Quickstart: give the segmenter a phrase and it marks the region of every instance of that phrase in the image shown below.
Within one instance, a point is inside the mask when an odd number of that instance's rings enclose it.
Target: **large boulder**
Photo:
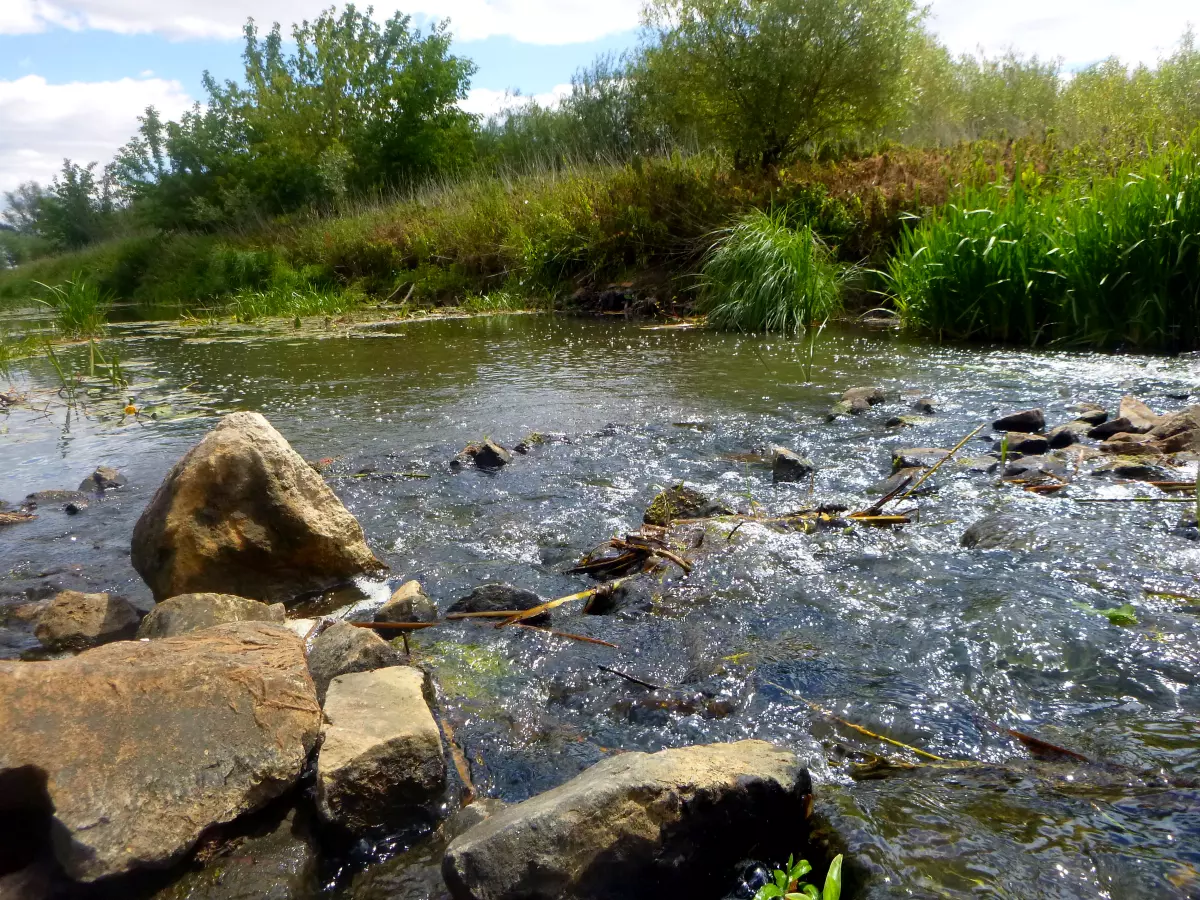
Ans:
[[[133,636],[138,628],[140,614],[125,598],[105,593],[89,594],[69,590],[58,593],[41,614],[33,632],[43,645],[51,650],[81,650]]]
[[[142,621],[138,631],[138,638],[156,639],[176,636],[200,629],[240,621],[267,621],[281,623],[285,622],[285,610],[282,604],[269,605],[258,601],[226,594],[199,593],[181,595],[159,603]]]
[[[182,857],[209,827],[261,807],[296,783],[319,733],[321,717],[300,640],[285,627],[273,623],[246,622],[220,626],[161,641],[113,643],[64,660],[0,663],[0,783],[0,816],[21,816],[33,808],[53,809],[56,856],[69,876],[86,882],[143,867],[165,867]]]
[[[812,788],[806,771],[793,753],[756,740],[692,747],[649,754],[636,752],[610,757],[557,788],[499,812],[454,840],[447,849],[442,872],[455,900],[550,900],[554,898],[671,897],[714,896],[737,862],[753,851],[759,858],[784,859],[804,846],[806,837],[805,806]]]
[[[236,413],[227,416],[174,467],[135,526],[132,547],[132,563],[160,601],[181,594],[203,592],[227,593],[270,602],[293,599],[298,594],[323,589],[360,574],[385,569],[368,548],[359,524],[320,477],[259,413]]]
[[[374,631],[342,622],[332,625],[317,636],[311,645],[308,662],[319,700],[323,703],[330,683],[337,677],[342,675],[401,665],[404,657]]]
[[[330,685],[324,708],[325,723],[317,765],[317,807],[322,818],[354,833],[367,833],[401,823],[405,815],[438,799],[445,786],[446,769],[440,732],[426,699],[426,675],[420,670],[406,665],[338,676]]]

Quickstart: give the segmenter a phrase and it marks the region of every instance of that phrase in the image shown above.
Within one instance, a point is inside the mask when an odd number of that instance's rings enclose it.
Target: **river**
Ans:
[[[467,757],[478,793],[516,802],[556,785],[612,752],[757,737],[795,748],[811,760],[827,806],[864,864],[901,897],[1196,898],[1200,891],[1200,599],[1200,546],[1176,528],[1185,506],[1155,503],[1078,503],[1078,499],[1158,497],[1148,486],[1080,473],[1062,493],[1038,496],[968,467],[947,465],[910,526],[819,530],[809,534],[758,522],[698,529],[691,575],[673,569],[645,582],[611,615],[583,615],[580,603],[556,610],[554,628],[615,643],[619,650],[538,633],[458,624],[420,633],[411,643],[438,678],[440,703]],[[938,347],[884,332],[830,331],[816,344],[548,316],[518,315],[320,331],[131,323],[116,325],[101,354],[118,353],[130,388],[108,388],[97,375],[66,405],[46,359],[13,369],[14,388],[27,396],[0,417],[0,496],[11,502],[39,490],[72,489],[99,464],[122,470],[130,485],[73,516],[49,506],[35,520],[0,532],[0,657],[36,652],[28,626],[8,614],[18,603],[60,587],[116,591],[146,608],[152,601],[128,562],[132,525],[172,464],[226,411],[259,410],[309,459],[328,459],[329,480],[394,574],[389,586],[363,585],[361,598],[379,598],[402,580],[418,578],[442,609],[480,583],[501,580],[557,598],[593,584],[563,571],[608,537],[635,529],[655,492],[683,480],[740,510],[778,514],[821,501],[868,507],[897,447],[952,447],[975,427],[1013,410],[1042,406],[1051,425],[1071,419],[1070,405],[1089,400],[1113,409],[1127,392],[1164,411],[1200,401],[1200,359]],[[533,432],[548,437],[498,472],[452,471],[447,463],[466,443],[488,437],[510,447]],[[1025,528],[1017,549],[967,550],[959,537],[977,519],[1003,510]],[[776,485],[759,456],[772,444],[788,445],[817,464],[812,483]],[[879,757],[917,758],[836,722],[827,713],[964,766],[881,767]],[[865,415],[825,420],[844,389],[878,384],[896,398]],[[329,891],[355,899],[379,896],[395,859],[343,874]],[[1070,749],[1091,762],[1039,762],[1009,728]],[[937,412],[903,428],[884,425],[922,396],[932,398]],[[87,368],[87,347],[60,350],[65,367]],[[1137,624],[1116,624],[1102,612],[1131,604]],[[986,428],[962,453],[975,458],[991,449]],[[668,688],[653,694],[601,665]]]

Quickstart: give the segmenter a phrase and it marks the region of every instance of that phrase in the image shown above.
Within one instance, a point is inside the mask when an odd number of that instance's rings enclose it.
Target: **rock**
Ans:
[[[925,468],[913,467],[906,467],[896,471],[889,477],[868,488],[868,493],[881,495],[885,496],[900,488],[907,481],[907,487],[911,487],[925,472]],[[918,493],[925,494],[932,492],[934,488],[932,483],[933,479],[929,479],[918,489]]]
[[[320,590],[353,577],[385,568],[367,547],[361,527],[324,482],[260,414],[238,412],[227,416],[173,468],[133,529],[132,562],[159,601],[182,594],[204,592],[226,593],[269,602],[291,600],[298,594]]]
[[[1163,451],[1149,442],[1143,442],[1130,440],[1126,441],[1110,440],[1100,445],[1101,453],[1131,456],[1145,456],[1157,458],[1163,456]]]
[[[761,857],[782,859],[806,842],[805,805],[811,795],[810,778],[793,753],[760,741],[687,747],[650,754],[634,752],[611,756],[559,787],[502,810],[452,841],[445,854],[443,874],[454,900],[550,900],[554,898],[672,897],[717,896],[714,885],[722,884],[751,848]]]
[[[1045,421],[1043,409],[1031,409],[1007,415],[993,422],[993,427],[996,431],[1013,432],[1018,432],[1030,434],[1042,434],[1045,429]]]
[[[140,614],[125,598],[105,593],[87,594],[74,591],[61,591],[42,613],[34,630],[35,636],[47,649],[80,651],[91,647],[133,636],[137,631]]]
[[[20,814],[17,795],[40,796],[55,810],[55,854],[69,876],[85,882],[141,868],[167,866],[184,856],[206,829],[260,807],[296,782],[320,730],[320,713],[299,640],[281,624],[242,621],[159,641],[113,643],[70,658],[45,662],[0,662],[0,777],[21,789],[0,795],[0,815]]]
[[[1118,478],[1140,481],[1167,481],[1172,480],[1171,473],[1165,469],[1148,462],[1143,458],[1133,457],[1117,457],[1108,461],[1094,469],[1092,474],[1098,476],[1112,475]]]
[[[340,622],[328,628],[314,639],[308,658],[308,664],[319,700],[324,703],[328,686],[334,678],[345,674],[371,671],[382,668],[401,665],[403,661],[402,655],[372,630]]]
[[[1103,407],[1097,404],[1089,403],[1079,403],[1072,408],[1078,413],[1076,417],[1077,421],[1084,422],[1093,427],[1104,423],[1109,417],[1108,411]]]
[[[1164,417],[1157,414],[1143,402],[1128,394],[1121,400],[1117,417],[1128,420],[1133,427],[1129,431],[1136,433],[1146,433],[1163,422]]]
[[[1023,518],[1012,514],[999,513],[988,516],[975,522],[965,531],[959,541],[964,548],[986,550],[1000,549],[1017,551],[1030,549],[1035,542],[1036,534],[1033,526]]]
[[[289,619],[284,623],[287,628],[303,640],[306,640],[320,622],[320,619],[310,618],[298,618],[296,619]]]
[[[90,493],[102,493],[106,491],[119,489],[127,484],[127,479],[114,468],[101,466],[96,469],[94,473],[83,480],[79,487],[79,492]]]
[[[254,817],[263,821],[255,821],[229,838],[234,851],[220,854],[210,865],[186,873],[175,883],[153,895],[152,900],[305,900],[316,895],[319,875],[315,836],[312,832],[311,814],[300,808],[293,807],[267,816],[265,812]]]
[[[1133,430],[1133,426],[1130,420],[1123,418],[1112,419],[1094,427],[1087,432],[1088,437],[1095,440],[1105,440],[1116,434],[1123,433],[1128,433]]]
[[[200,593],[181,595],[159,603],[143,620],[137,634],[139,638],[155,639],[172,637],[215,625],[243,621],[266,621],[283,623],[286,617],[283,604],[268,605],[258,601],[226,594]]]
[[[1051,430],[1047,436],[1049,447],[1053,449],[1064,449],[1078,443],[1085,436],[1092,426],[1085,422],[1077,420],[1063,425],[1058,426]]]
[[[1039,434],[1028,434],[1016,432],[1007,433],[1009,451],[1023,454],[1038,455],[1046,453],[1050,448],[1050,443],[1046,436]]]
[[[927,469],[938,463],[950,454],[948,450],[935,448],[894,448],[892,452],[893,469],[915,468]]]
[[[702,493],[681,483],[659,493],[651,503],[644,514],[643,521],[648,524],[664,527],[669,525],[672,521],[683,519],[698,519],[731,514],[732,510]]]
[[[26,511],[30,511],[51,506],[73,504],[80,508],[87,508],[89,496],[79,491],[49,490],[32,493],[26,496],[21,508]]]
[[[491,612],[527,610],[540,605],[545,601],[535,593],[504,583],[492,583],[475,588],[470,594],[455,601],[447,610],[447,614],[473,612]],[[544,624],[550,621],[550,613],[544,613],[526,621],[531,624]]]
[[[857,411],[867,409],[885,402],[887,398],[886,392],[880,387],[869,386],[849,389],[842,395],[842,402],[848,404]]]
[[[512,462],[511,452],[489,439],[479,443],[470,443],[458,456],[455,461],[460,465],[467,460],[473,462],[476,467],[482,470],[497,470]]]
[[[791,450],[781,446],[775,446],[771,448],[773,481],[777,483],[791,483],[805,481],[815,472],[815,466],[808,460]]]
[[[912,403],[912,409],[920,414],[932,416],[936,414],[936,408],[934,402],[931,398],[920,398]]]
[[[1159,448],[1166,452],[1200,451],[1200,405],[1196,405],[1165,417],[1163,421],[1152,429],[1149,434]]]
[[[317,808],[322,818],[354,833],[368,833],[401,822],[405,814],[436,800],[445,787],[446,772],[440,732],[425,697],[426,675],[415,667],[400,666],[338,676],[330,685],[324,708],[323,740],[317,762]]]
[[[1003,472],[1003,476],[1008,478],[1034,474],[1066,475],[1067,467],[1064,461],[1040,455],[1031,455],[1008,463]]]
[[[414,580],[403,584],[393,593],[391,597],[375,614],[374,621],[386,623],[420,623],[436,621],[438,617],[438,610],[435,604],[424,592],[420,583]]]

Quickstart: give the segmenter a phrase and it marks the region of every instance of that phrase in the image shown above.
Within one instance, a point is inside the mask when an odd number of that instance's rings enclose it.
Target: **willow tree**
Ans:
[[[649,0],[642,15],[649,37],[640,74],[646,90],[675,131],[693,131],[703,140],[718,143],[732,153],[739,166],[773,166],[799,149],[823,140],[844,138],[886,124],[907,94],[907,61],[923,39],[922,12],[914,0]]]

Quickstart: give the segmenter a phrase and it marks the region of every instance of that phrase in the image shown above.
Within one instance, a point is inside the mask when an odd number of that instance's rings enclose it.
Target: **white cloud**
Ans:
[[[31,75],[10,81],[0,81],[0,191],[9,191],[28,179],[46,183],[60,170],[64,157],[80,163],[109,161],[117,150],[136,132],[137,118],[149,104],[158,107],[163,114],[174,119],[193,103],[179,82],[153,78],[53,85],[40,76]]]
[[[23,33],[57,25],[78,29],[87,28],[127,33],[159,33],[172,38],[237,37],[248,16],[265,25],[278,20],[286,26],[305,18],[313,18],[330,5],[330,0],[111,0],[0,0],[0,33]],[[450,19],[456,38],[469,40],[504,34],[530,43],[557,44],[587,41],[636,27],[642,0],[611,0],[602,4],[591,0],[412,0],[399,4],[385,0],[375,4],[376,16],[387,16],[398,8],[410,14]]]
[[[458,104],[464,110],[487,118],[517,106],[533,102],[545,107],[557,107],[563,98],[571,92],[571,84],[558,84],[549,92],[528,96],[515,96],[509,91],[502,91],[483,88],[474,88],[469,91],[467,99]]]
[[[1190,21],[1200,27],[1200,8],[1194,0],[1010,0],[1004,3],[973,0],[932,0],[930,26],[955,53],[970,53],[981,47],[990,54],[1013,48],[1048,59],[1061,57],[1068,65],[1086,64],[1115,55],[1128,62],[1152,63],[1171,52]]]

